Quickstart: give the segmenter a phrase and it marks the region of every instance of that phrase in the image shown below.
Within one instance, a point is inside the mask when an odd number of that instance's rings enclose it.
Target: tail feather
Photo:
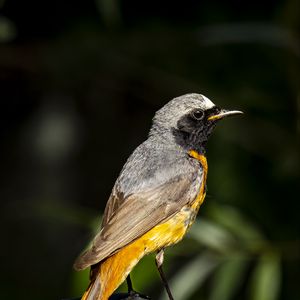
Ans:
[[[126,278],[133,268],[144,255],[145,254],[144,247],[144,243],[135,242],[125,247],[101,263],[101,265],[98,265],[96,269],[92,270],[91,282],[88,288],[80,300],[107,300],[111,295],[119,286]]]
[[[90,284],[88,288],[83,295],[81,299],[82,300],[96,300],[100,299],[101,289],[101,285],[99,276],[97,276]]]

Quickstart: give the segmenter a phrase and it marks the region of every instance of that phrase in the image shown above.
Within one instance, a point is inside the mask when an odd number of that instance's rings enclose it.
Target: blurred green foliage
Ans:
[[[202,299],[295,300],[300,298],[299,283],[299,128],[300,96],[299,92],[300,22],[299,0],[238,2],[233,0],[224,2],[204,1],[116,1],[100,0],[80,2],[0,0],[0,26],[1,170],[0,182],[2,245],[1,250],[2,266],[0,290],[2,299],[59,299],[81,295],[88,282],[88,271],[78,273],[72,272],[72,263],[99,227],[101,215],[116,177],[129,154],[145,138],[155,111],[173,97],[190,92],[203,93],[220,106],[245,111],[244,117],[225,121],[217,128],[208,145],[208,193],[198,218],[187,237],[179,244],[167,250],[165,266],[176,299]],[[137,290],[151,295],[155,299],[166,299],[154,262],[154,255],[149,255],[133,271],[133,282]]]

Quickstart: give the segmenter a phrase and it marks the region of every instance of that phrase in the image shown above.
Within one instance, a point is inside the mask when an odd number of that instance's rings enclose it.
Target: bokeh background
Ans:
[[[2,299],[45,300],[75,297],[82,293],[87,283],[88,272],[76,273],[72,271],[72,263],[80,251],[86,246],[100,222],[102,213],[114,182],[126,159],[136,146],[146,138],[154,112],[173,97],[190,92],[203,93],[220,106],[243,110],[245,116],[224,121],[216,130],[208,145],[209,178],[207,199],[192,230],[183,242],[167,251],[165,266],[176,300],[202,299],[215,300],[245,299],[256,300],[299,299],[300,266],[299,261],[299,113],[300,109],[299,74],[300,45],[299,41],[300,9],[298,0],[235,1],[127,1],[121,0],[63,1],[0,0],[0,71],[1,191],[1,258],[0,293]],[[155,299],[165,299],[152,256],[148,256],[132,273],[136,289],[149,294]]]

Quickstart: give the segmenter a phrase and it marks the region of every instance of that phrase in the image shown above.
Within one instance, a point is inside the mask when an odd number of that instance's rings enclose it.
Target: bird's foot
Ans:
[[[118,293],[114,294],[109,297],[109,300],[142,300],[144,299],[151,300],[151,298],[149,296],[141,294],[133,290],[132,290],[127,293]]]
[[[130,294],[129,299],[146,299],[151,300],[151,297],[147,296],[148,295],[141,294],[133,290],[132,290],[128,293]]]

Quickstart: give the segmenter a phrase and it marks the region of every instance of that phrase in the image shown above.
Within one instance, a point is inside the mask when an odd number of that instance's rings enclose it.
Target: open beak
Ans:
[[[212,115],[209,117],[208,118],[209,121],[213,121],[223,119],[225,117],[239,114],[243,114],[243,112],[242,111],[234,110],[228,110],[222,109],[218,114]]]

